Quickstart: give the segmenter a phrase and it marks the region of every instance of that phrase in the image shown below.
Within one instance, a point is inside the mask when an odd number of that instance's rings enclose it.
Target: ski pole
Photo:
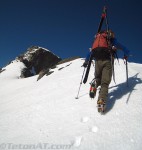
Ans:
[[[128,83],[128,67],[127,58],[126,61],[126,76],[127,88],[129,86]]]
[[[76,97],[74,98],[78,99],[79,97],[78,98],[80,90],[82,83],[85,71],[86,68],[84,66],[84,69],[81,80],[78,92]]]
[[[128,66],[127,59],[125,59],[124,63],[126,66],[126,80],[127,88],[129,86],[128,83]]]

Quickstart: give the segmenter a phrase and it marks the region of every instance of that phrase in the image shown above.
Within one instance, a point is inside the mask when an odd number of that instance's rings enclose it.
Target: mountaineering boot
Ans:
[[[96,95],[96,91],[97,89],[95,83],[92,83],[90,87],[90,89],[89,94],[90,98],[94,98]]]
[[[98,112],[103,113],[105,112],[106,106],[105,101],[103,99],[99,99],[97,102]]]

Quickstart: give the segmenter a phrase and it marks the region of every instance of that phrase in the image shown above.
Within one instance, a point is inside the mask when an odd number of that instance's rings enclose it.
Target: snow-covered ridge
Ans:
[[[13,78],[17,78],[18,80],[19,76],[20,78],[21,72],[23,69],[23,68],[27,68],[26,67],[23,63],[18,60],[14,60],[12,61],[11,62],[11,63],[7,65],[7,66],[2,68],[2,70],[5,70],[0,74],[0,78],[4,78],[5,80],[8,79]]]
[[[91,68],[88,81],[85,85],[82,84],[78,101],[76,98],[84,67],[81,67],[84,61],[83,59],[76,59],[76,60],[58,65],[56,68],[52,69],[53,73],[48,76],[45,76],[37,82],[37,77],[35,76],[29,78],[21,79],[18,78],[19,73],[18,73],[23,66],[20,61],[15,61],[6,67],[6,70],[0,74],[0,81],[1,85],[0,90],[0,143],[24,144],[28,144],[49,143],[48,146],[52,144],[57,145],[70,145],[71,150],[116,150],[141,150],[142,126],[141,128],[142,120],[141,118],[142,114],[142,97],[141,93],[142,87],[142,73],[141,64],[128,63],[129,75],[129,87],[126,87],[126,69],[123,60],[115,61],[115,70],[116,84],[112,81],[110,85],[108,101],[108,112],[104,115],[100,115],[97,111],[96,105],[97,97],[92,100],[88,97],[89,83],[93,78],[94,70],[93,64]]]

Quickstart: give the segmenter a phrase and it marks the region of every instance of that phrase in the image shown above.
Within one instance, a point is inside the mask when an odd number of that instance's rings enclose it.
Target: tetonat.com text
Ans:
[[[49,149],[54,150],[62,150],[71,149],[72,145],[55,144],[44,143],[30,144],[23,144],[7,143],[0,143],[0,150],[26,150],[24,149],[29,150],[51,150]]]

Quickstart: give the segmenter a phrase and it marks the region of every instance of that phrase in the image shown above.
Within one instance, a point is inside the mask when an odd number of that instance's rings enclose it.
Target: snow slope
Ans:
[[[58,67],[53,69],[54,73],[48,76],[45,76],[37,82],[37,76],[24,79],[19,79],[20,72],[24,65],[20,62],[15,61],[6,67],[6,70],[0,74],[0,143],[0,149],[22,149],[19,144],[32,145],[38,145],[35,149],[46,149],[37,144],[48,143],[48,149],[55,149],[102,150],[141,150],[142,146],[141,142],[142,136],[142,93],[141,95],[142,87],[142,64],[129,63],[129,87],[126,87],[126,80],[125,65],[121,59],[119,63],[115,61],[116,86],[112,79],[109,91],[109,99],[107,104],[108,110],[105,115],[101,115],[97,111],[96,105],[97,97],[92,100],[88,97],[89,83],[93,78],[94,71],[93,64],[92,66],[88,81],[85,85],[82,84],[79,96],[79,99],[75,99],[78,91],[83,70],[81,66],[84,61],[82,58],[56,66]],[[63,147],[60,145],[71,145],[67,148]]]

